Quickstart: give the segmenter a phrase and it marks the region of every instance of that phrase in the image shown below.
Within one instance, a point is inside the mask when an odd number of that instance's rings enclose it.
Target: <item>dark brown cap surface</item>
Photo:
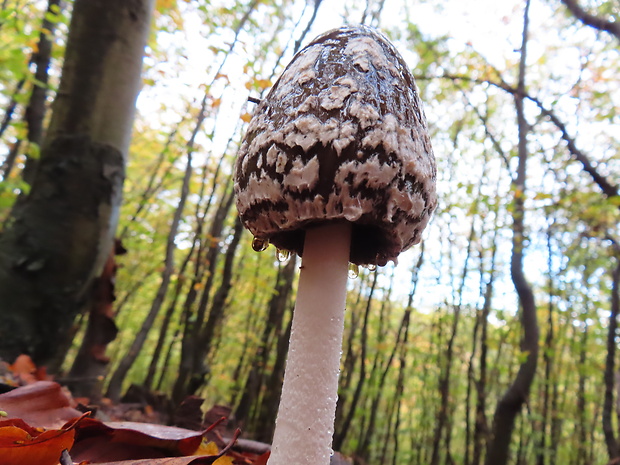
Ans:
[[[353,225],[350,261],[357,264],[385,264],[411,245],[417,243],[437,204],[435,189],[436,167],[425,119],[413,78],[402,58],[385,37],[364,25],[333,30],[320,36],[295,56],[267,96],[257,107],[241,147],[235,169],[235,188],[238,209],[245,226],[258,238],[269,241],[279,248],[302,254],[305,229],[327,222],[350,221]]]

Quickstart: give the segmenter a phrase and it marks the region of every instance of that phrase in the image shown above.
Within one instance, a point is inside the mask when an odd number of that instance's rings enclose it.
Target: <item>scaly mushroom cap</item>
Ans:
[[[325,222],[346,221],[353,223],[350,259],[351,263],[384,265],[410,246],[419,242],[437,202],[435,189],[436,167],[425,118],[413,77],[401,56],[384,36],[365,26],[339,28],[321,35],[295,56],[268,94],[257,107],[241,146],[235,169],[235,188],[238,210],[245,226],[258,238],[302,255],[305,229]]]

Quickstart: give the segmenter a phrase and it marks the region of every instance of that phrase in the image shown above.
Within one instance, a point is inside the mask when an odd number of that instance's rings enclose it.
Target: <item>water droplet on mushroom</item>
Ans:
[[[257,252],[261,252],[267,249],[269,245],[269,240],[259,238],[255,236],[252,242],[252,246],[253,250]]]
[[[351,263],[350,262],[348,269],[348,276],[350,279],[354,279],[358,277],[359,273],[359,268],[357,264]]]
[[[279,262],[283,263],[288,261],[290,257],[290,251],[283,249],[277,249],[276,252],[276,257]]]

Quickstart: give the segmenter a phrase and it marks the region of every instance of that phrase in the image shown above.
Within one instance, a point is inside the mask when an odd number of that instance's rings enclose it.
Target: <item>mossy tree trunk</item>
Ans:
[[[119,213],[126,162],[136,99],[140,88],[142,59],[155,0],[75,0],[60,86],[53,107],[52,119],[42,146],[41,157],[28,195],[18,202],[6,223],[0,239],[0,357],[10,360],[20,353],[29,353],[38,364],[47,364],[54,358],[58,342],[70,327],[110,251]]]

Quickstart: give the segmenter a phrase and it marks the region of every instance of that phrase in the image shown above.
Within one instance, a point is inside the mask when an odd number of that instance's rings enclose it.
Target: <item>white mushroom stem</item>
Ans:
[[[338,381],[342,343],[351,235],[351,223],[342,222],[309,229],[306,234],[296,305],[294,311],[288,356],[281,398],[271,452],[267,465],[328,465],[330,461],[338,387]]]

